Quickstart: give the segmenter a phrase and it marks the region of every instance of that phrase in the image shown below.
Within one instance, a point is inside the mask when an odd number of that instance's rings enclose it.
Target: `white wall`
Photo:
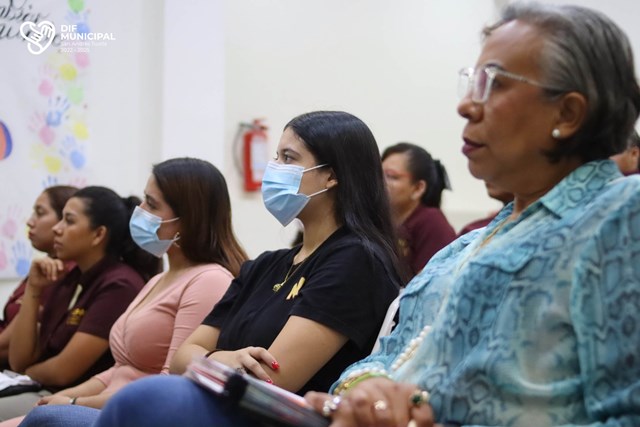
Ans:
[[[90,111],[89,127],[91,134],[89,159],[93,178],[88,184],[109,186],[122,195],[133,194],[141,195],[152,164],[161,158],[162,77],[163,39],[163,10],[155,0],[146,0],[134,2],[119,1],[112,2],[91,2],[92,12],[89,19],[92,28],[113,32],[117,40],[105,48],[94,48],[91,53],[92,67],[91,82],[87,95]]]
[[[148,0],[133,2],[119,1],[92,3],[91,25],[95,28],[105,28],[117,35],[116,43],[92,54],[93,68],[92,83],[89,95],[92,110],[90,127],[92,131],[91,152],[93,184],[102,184],[113,188],[122,194],[141,194],[153,164],[164,159],[181,156],[192,156],[206,159],[223,169],[224,135],[224,38],[222,22],[223,0],[191,0],[188,7],[178,0]]]
[[[163,61],[159,69],[163,76],[162,96],[162,159],[186,156],[196,157],[208,160],[219,168],[224,169],[224,143],[225,103],[224,60],[223,0],[191,0],[187,3],[179,0],[165,0],[163,52]]]

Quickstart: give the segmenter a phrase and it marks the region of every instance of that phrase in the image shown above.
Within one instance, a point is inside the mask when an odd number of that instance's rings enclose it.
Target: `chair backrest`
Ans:
[[[379,350],[380,344],[380,337],[386,336],[390,334],[396,324],[395,319],[396,314],[399,308],[400,298],[402,294],[402,289],[398,296],[393,300],[389,306],[382,325],[371,353],[374,353]]]

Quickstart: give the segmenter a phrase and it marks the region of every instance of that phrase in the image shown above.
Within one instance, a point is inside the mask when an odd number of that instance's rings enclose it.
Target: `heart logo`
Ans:
[[[42,21],[36,24],[30,21],[25,21],[20,27],[20,34],[28,42],[28,48],[29,52],[35,55],[38,55],[45,51],[51,44],[55,36],[55,26],[49,21]]]

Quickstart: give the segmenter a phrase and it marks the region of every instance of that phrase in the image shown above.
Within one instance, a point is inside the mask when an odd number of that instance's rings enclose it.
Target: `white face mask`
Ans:
[[[179,240],[179,232],[173,239],[165,240],[158,239],[157,231],[163,223],[177,221],[179,217],[163,221],[161,218],[137,206],[136,206],[130,220],[130,232],[133,240],[141,248],[159,258],[161,258],[175,241]]]
[[[297,217],[312,197],[329,190],[325,189],[309,195],[299,193],[299,189],[303,173],[316,169],[328,166],[325,164],[319,165],[305,170],[303,166],[280,164],[270,160],[263,176],[262,185],[262,195],[265,206],[270,213],[284,226],[288,225],[293,219]]]

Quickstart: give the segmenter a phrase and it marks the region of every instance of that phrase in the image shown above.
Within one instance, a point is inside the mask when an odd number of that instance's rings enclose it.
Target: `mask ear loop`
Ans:
[[[180,239],[181,236],[179,231],[178,230],[172,239],[174,241],[171,243],[179,248],[181,248],[181,246],[175,242]],[[174,222],[180,219],[180,217],[176,217],[168,220],[163,220],[162,219],[161,224],[167,223]]]
[[[161,223],[168,223],[176,221],[180,219],[180,217],[174,217],[176,218],[166,220],[162,220]]]
[[[172,240],[173,240],[173,242],[172,244],[179,248],[181,248],[181,247],[177,242],[180,238],[181,236],[179,230],[174,236]]]
[[[314,166],[314,167],[303,170],[303,173],[314,170],[320,168],[328,166],[328,164],[322,164],[320,165]],[[326,192],[330,189],[328,188],[327,188],[306,196],[310,198],[322,193]]]
[[[330,189],[326,188],[324,189],[319,191],[307,196],[307,197],[311,198],[317,195],[328,191]]]
[[[302,173],[306,173],[306,172],[314,170],[320,168],[328,166],[328,164],[322,164],[320,165],[319,165],[306,169],[303,170]]]

